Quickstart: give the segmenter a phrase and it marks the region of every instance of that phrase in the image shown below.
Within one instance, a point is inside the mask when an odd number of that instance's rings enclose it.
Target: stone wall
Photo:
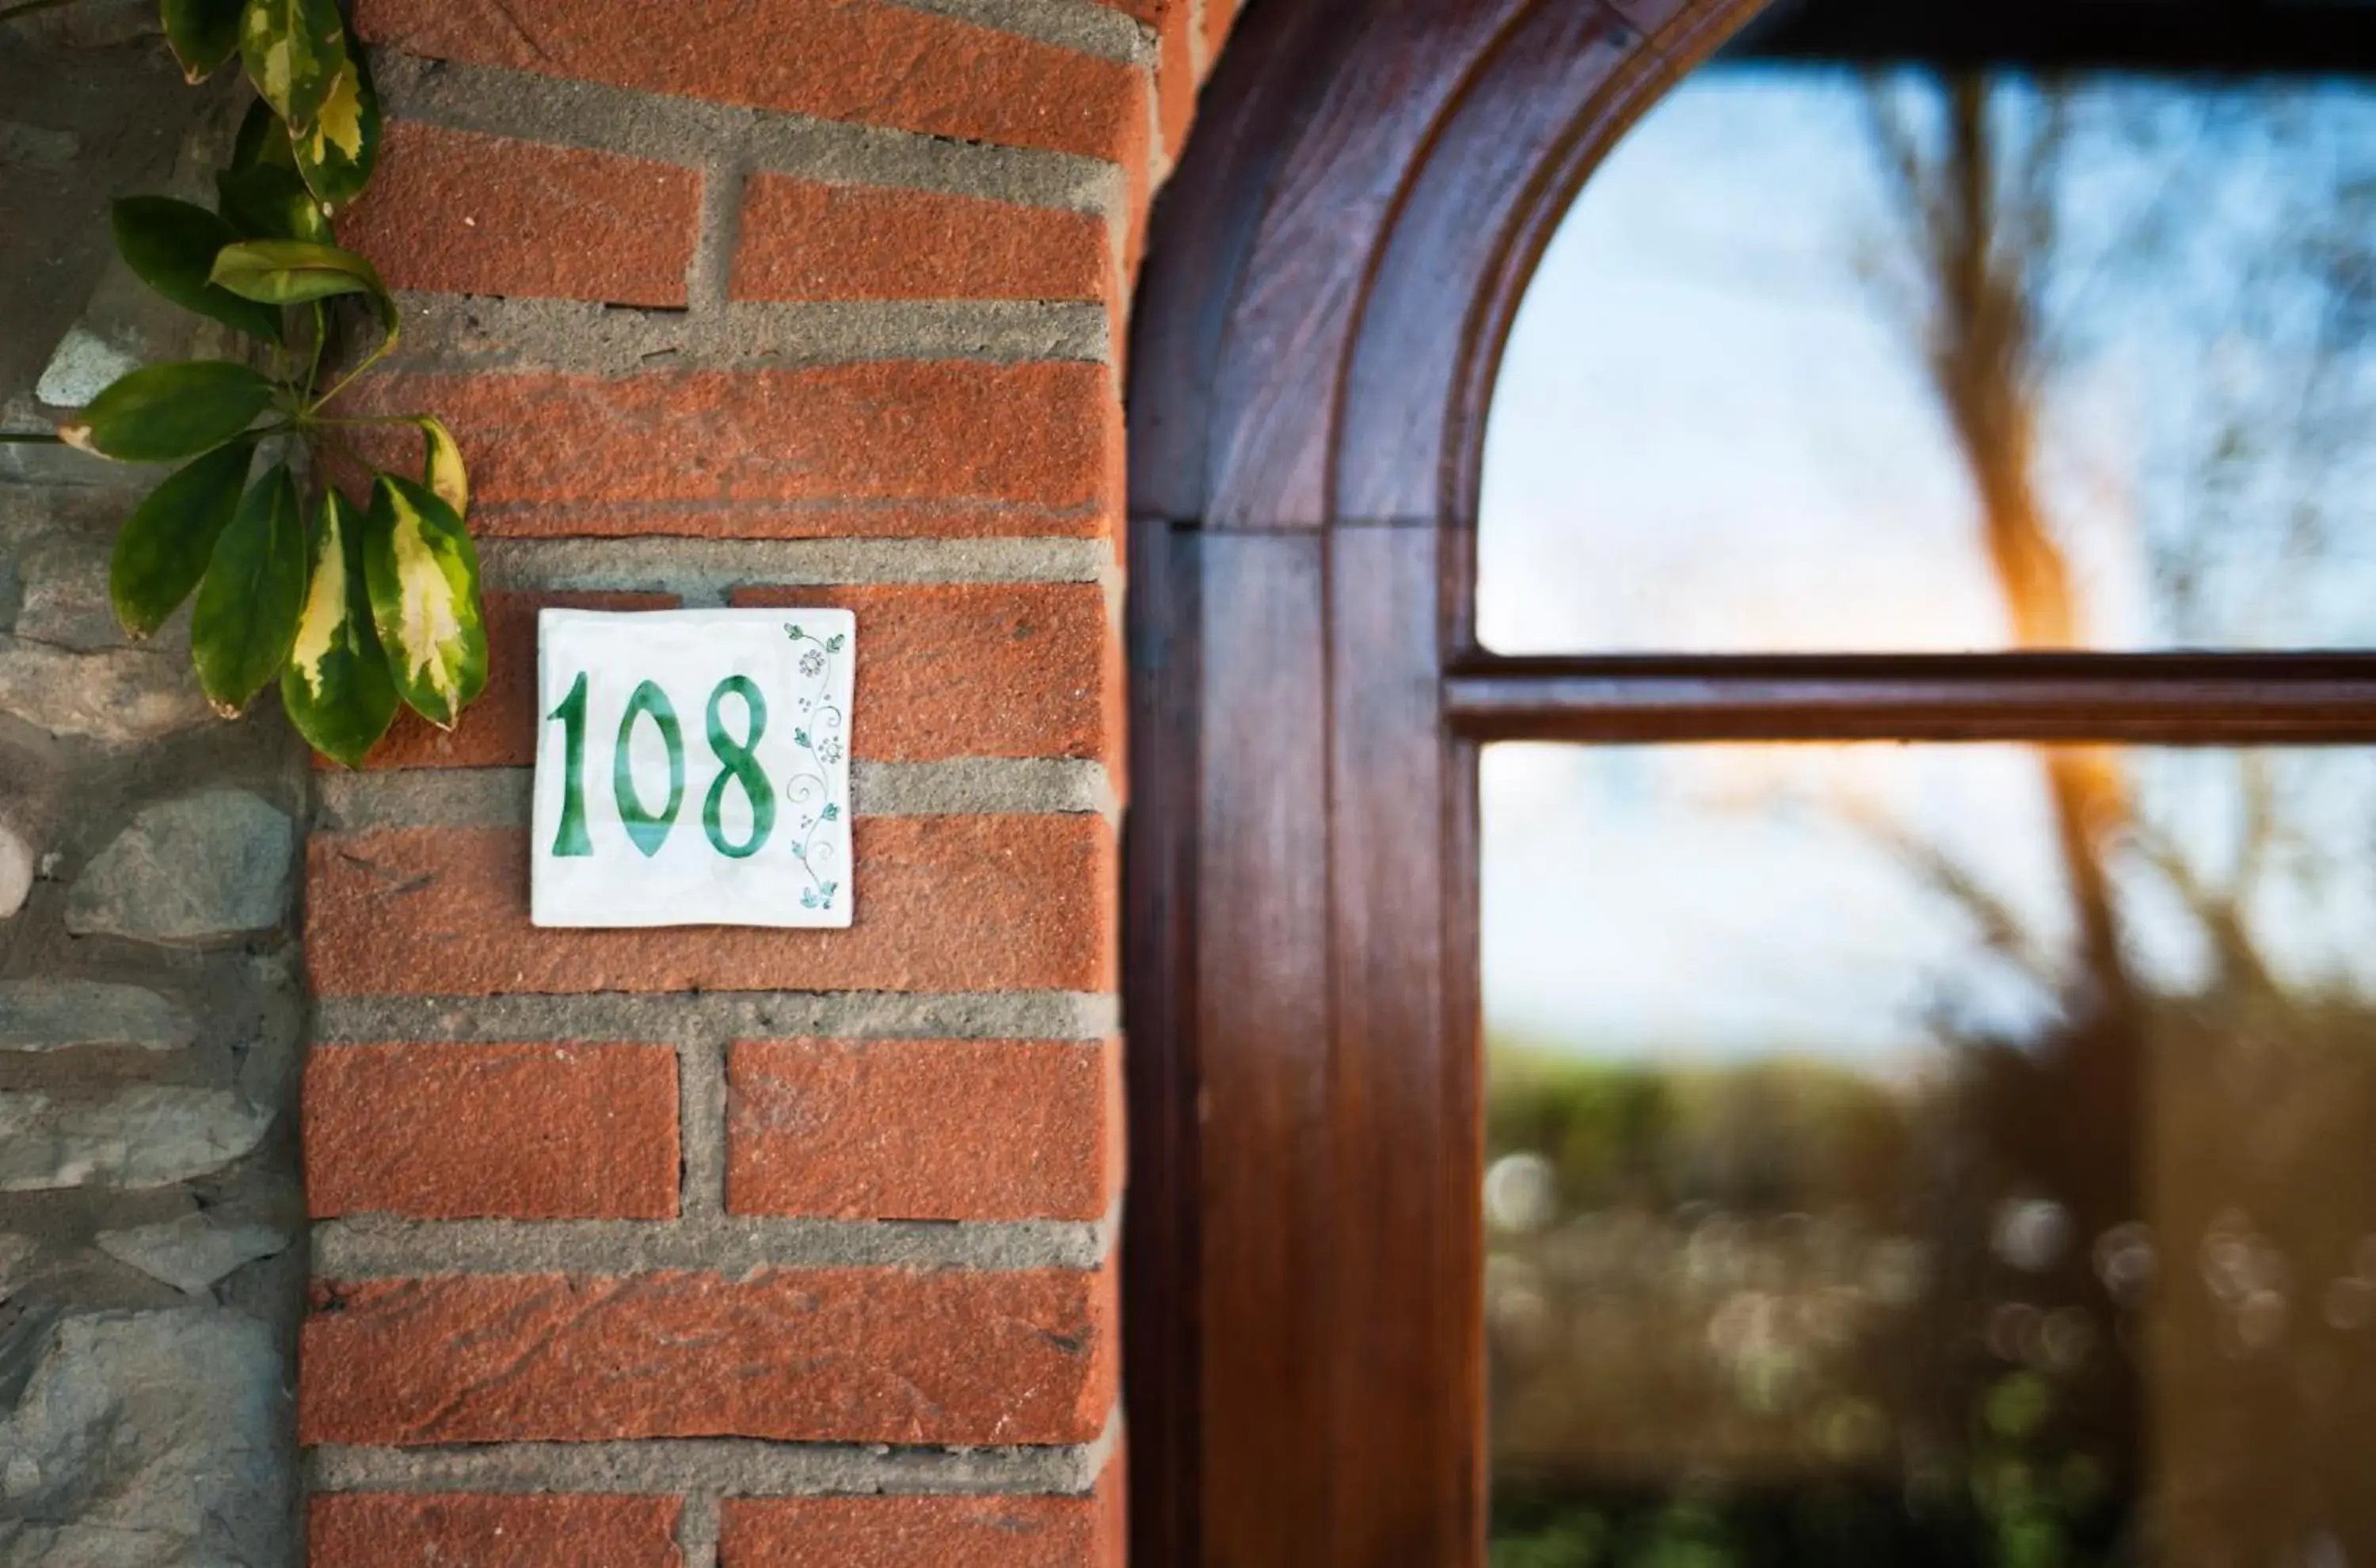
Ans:
[[[275,707],[236,724],[213,719],[187,666],[186,611],[148,646],[127,645],[109,613],[105,569],[115,526],[151,475],[52,447],[0,445],[0,1560],[13,1568],[255,1568],[296,1561],[292,1341],[305,1277],[292,1111],[303,1009],[291,911],[308,776]],[[105,204],[135,191],[201,195],[238,106],[228,87],[189,89],[153,37],[154,4],[88,1],[0,28],[0,430],[39,430],[133,362],[231,352],[225,335],[151,296],[112,259]]]

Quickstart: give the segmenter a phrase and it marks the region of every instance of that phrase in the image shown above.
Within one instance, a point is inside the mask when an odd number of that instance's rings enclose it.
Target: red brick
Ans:
[[[1123,260],[1123,286],[1116,305],[1123,304],[1135,286],[1155,183],[1153,137],[1157,133],[1153,82],[1149,74],[1142,73],[1135,79],[1135,110],[1120,159],[1124,178],[1126,227]],[[1127,334],[1117,333],[1115,342],[1124,342]]]
[[[300,1441],[375,1445],[737,1436],[787,1441],[956,1444],[1072,1443],[1091,1440],[1104,1426],[1115,1396],[1114,1303],[1111,1276],[1061,1271],[1007,1273],[850,1268],[763,1272],[740,1279],[676,1271],[597,1278],[554,1276],[455,1276],[321,1285],[301,1341]]]
[[[1093,584],[1005,584],[744,589],[732,595],[735,604],[848,608],[858,616],[857,721],[851,737],[856,754],[869,759],[908,761],[961,756],[1116,758],[1122,748],[1120,649],[1100,588]]]
[[[1122,746],[1120,647],[1100,588],[1092,583],[902,586],[738,590],[736,604],[849,608],[860,616],[858,686],[864,719],[852,732],[853,754],[865,760],[917,761],[965,756],[1054,756],[1119,761]],[[630,610],[671,607],[674,596],[617,593],[497,593],[484,597],[491,648],[489,686],[452,731],[441,731],[406,711],[369,760],[376,769],[531,765],[541,721],[536,691],[536,611],[545,605]]]
[[[540,720],[536,671],[536,617],[541,607],[564,607],[613,610],[666,609],[681,603],[675,595],[607,592],[485,593],[481,599],[491,648],[487,686],[451,731],[443,731],[407,709],[400,709],[395,725],[368,758],[368,766],[376,768],[524,766],[532,763]]]
[[[1194,58],[1196,23],[1190,6],[1184,3],[1173,5],[1159,21],[1157,75],[1158,117],[1161,135],[1160,153],[1167,165],[1178,157],[1184,144],[1196,102],[1197,80]]]
[[[763,172],[749,183],[731,286],[733,298],[748,300],[1098,300],[1107,288],[1106,226],[1089,213],[1028,207],[951,194],[823,184]]]
[[[1109,436],[1121,419],[1108,368],[1083,362],[881,362],[788,370],[660,372],[612,379],[544,374],[375,375],[349,399],[362,412],[435,409],[462,444],[473,478],[472,526],[481,535],[770,537],[1102,534],[1119,500],[1119,469]]]
[[[313,1568],[681,1568],[683,1559],[673,1538],[683,1502],[674,1497],[545,1494],[406,1493],[315,1493],[307,1508],[308,1560]]]
[[[719,1568],[1123,1568],[1121,1487],[1111,1479],[1096,1495],[1083,1496],[729,1498],[721,1503]]]
[[[585,5],[582,0],[361,0],[354,21],[362,37],[411,53],[649,91],[893,127],[965,139],[1117,159],[1137,73],[1131,65],[876,0],[686,0],[669,7],[661,23],[645,5]]]
[[[307,1199],[315,1217],[381,1211],[414,1218],[671,1218],[676,1213],[679,1174],[677,1059],[666,1045],[441,1044],[346,1045],[313,1051],[304,1075],[303,1131]]]
[[[517,830],[429,828],[315,836],[308,844],[307,959],[320,995],[777,990],[991,991],[1040,989],[1107,992],[1114,983],[1115,854],[1111,832],[1094,815],[861,817],[854,826],[856,922],[845,931],[691,928],[604,931],[537,929],[528,924],[528,836]]]
[[[574,299],[647,306],[683,306],[687,274],[698,235],[702,176],[691,169],[632,157],[392,121],[369,192],[341,223],[341,244],[370,256],[393,288],[467,293]]]
[[[734,1045],[730,1064],[728,1206],[733,1213],[919,1219],[1098,1218],[1107,1212],[1117,1189],[1119,1050],[1111,1043],[886,1039],[746,1041]]]

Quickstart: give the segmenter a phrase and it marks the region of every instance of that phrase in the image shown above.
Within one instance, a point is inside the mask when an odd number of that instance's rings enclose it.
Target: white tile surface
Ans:
[[[545,927],[717,926],[847,927],[853,909],[849,756],[856,638],[853,614],[837,610],[741,609],[617,612],[546,609],[539,614],[540,726],[533,817],[532,921]],[[569,737],[582,737],[573,791]],[[755,738],[748,691],[765,707]],[[671,810],[671,750],[682,764]],[[746,775],[765,803],[754,807]]]

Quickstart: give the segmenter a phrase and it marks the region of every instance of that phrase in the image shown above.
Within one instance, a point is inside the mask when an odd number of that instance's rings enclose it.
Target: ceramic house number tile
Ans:
[[[856,628],[850,612],[827,610],[708,610],[616,612],[546,609],[539,616],[540,733],[535,771],[531,905],[534,924],[556,927],[714,925],[847,927],[853,912],[849,751]]]

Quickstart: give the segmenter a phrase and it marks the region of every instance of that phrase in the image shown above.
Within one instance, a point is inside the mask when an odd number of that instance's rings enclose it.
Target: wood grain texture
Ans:
[[[1447,940],[1446,888],[1474,873],[1447,858],[1448,749],[1439,709],[1438,529],[1346,529],[1331,534],[1329,561],[1332,1075],[1329,1099],[1336,1211],[1331,1272],[1338,1373],[1333,1538],[1338,1562],[1456,1563],[1472,1560],[1482,1546],[1482,1432],[1474,1405],[1482,1372],[1478,1299],[1476,1105],[1481,1067],[1473,1032],[1445,1028],[1446,969],[1474,960],[1473,949],[1455,957]]]
[[[2156,0],[2142,21],[2134,0],[1997,0],[1977,6],[1912,6],[1871,0],[1823,0],[1777,12],[1752,42],[1759,57],[1853,63],[1919,61],[1941,68],[2006,68],[2034,72],[2109,68],[2135,71],[2329,75],[2365,70],[2376,58],[2376,17],[2358,6],[2305,6],[2291,0]]]
[[[2085,740],[2223,745],[2376,740],[2376,654],[2064,654],[2011,653],[1997,655],[1530,658],[1469,657],[1447,674],[1446,714],[1462,733],[1476,739],[1625,742],[1712,740]]]
[[[1271,169],[1289,147],[1300,105],[1300,84],[1326,70],[1330,53],[1342,46],[1343,0],[1276,0],[1251,12],[1235,29],[1202,93],[1189,153],[1158,195],[1150,216],[1150,239],[1131,327],[1130,509],[1133,516],[1176,520],[1201,520],[1210,511],[1210,447],[1221,354],[1248,255],[1267,207]]]
[[[1348,1372],[1342,1324],[1334,1321],[1331,1242],[1338,1195],[1331,1166],[1329,853],[1327,667],[1324,631],[1324,540],[1317,535],[1206,535],[1200,539],[1203,582],[1196,1029],[1200,1069],[1196,1101],[1206,1138],[1200,1166],[1203,1527],[1206,1562],[1241,1568],[1301,1568],[1325,1561],[1336,1443],[1332,1384]]]
[[[1363,292],[1415,160],[1453,107],[1477,57],[1525,6],[1527,0],[1373,0],[1324,75],[1314,83],[1292,148],[1277,163],[1265,209],[1250,250],[1217,363],[1208,529],[1319,529],[1333,516],[1327,484],[1343,369]]]
[[[1125,873],[1134,1167],[1126,1230],[1135,1568],[1479,1568],[1484,1555],[1476,754],[1486,741],[1895,738],[2216,741],[2376,739],[2376,656],[2012,655],[1906,658],[1491,658],[1474,647],[1471,602],[1479,468],[1494,372],[1528,278],[1580,184],[1623,130],[1761,6],[1744,0],[1266,0],[1225,57],[1155,229],[1134,327],[1131,402],[1133,779]]]

